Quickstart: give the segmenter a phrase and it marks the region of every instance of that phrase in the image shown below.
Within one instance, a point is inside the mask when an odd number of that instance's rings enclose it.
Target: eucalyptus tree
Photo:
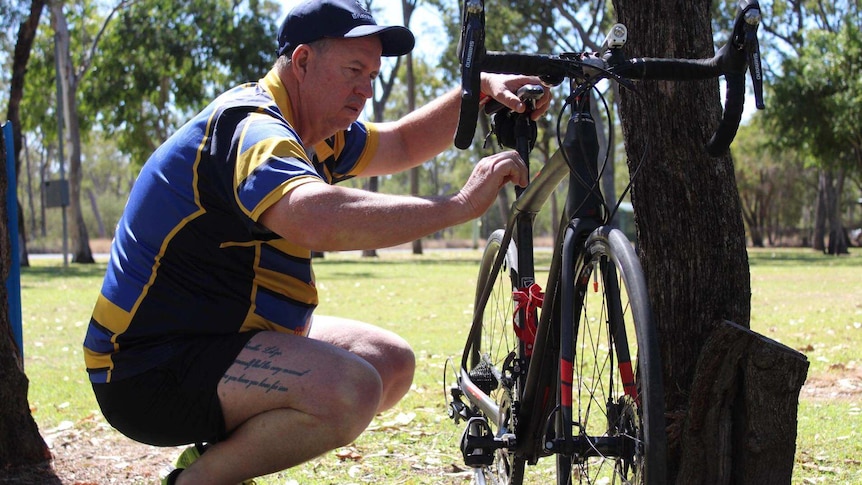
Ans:
[[[862,6],[857,0],[838,0],[830,3],[813,0],[763,0],[763,51],[769,109],[765,113],[766,136],[773,141],[776,151],[786,150],[791,158],[800,154],[815,168],[817,192],[811,203],[815,208],[814,229],[810,239],[813,248],[835,254],[847,252],[847,241],[840,216],[844,210],[843,201],[850,198],[843,194],[846,179],[860,177],[859,133],[861,132],[859,118],[859,32],[862,27]],[[737,1],[723,0],[715,4],[716,18],[725,18],[732,14]]]
[[[638,227],[638,244],[658,333],[662,358],[668,435],[668,466],[670,483],[730,483],[741,479],[747,483],[789,483],[793,470],[799,392],[807,374],[808,363],[803,355],[750,331],[751,289],[744,228],[731,155],[710,156],[703,147],[720,117],[719,83],[715,81],[675,83],[672,90],[665,81],[641,81],[638,86],[639,96],[626,90],[621,93],[621,115],[629,160],[645,159],[632,193]],[[708,58],[714,55],[710,2],[653,3],[634,0],[613,0],[619,20],[639,35],[630,35],[628,49],[634,56]]]
[[[193,0],[181,2],[166,0],[136,0],[120,11],[99,45],[99,61],[92,73],[92,80],[82,93],[90,114],[99,117],[99,123],[108,134],[115,137],[121,149],[139,164],[193,113],[222,91],[237,84],[260,79],[276,60],[275,43],[280,3],[266,0]]]
[[[70,208],[72,213],[73,258],[77,262],[92,261],[86,228],[81,217],[80,184],[84,168],[80,164],[81,143],[87,143],[90,130],[97,128],[115,140],[119,148],[138,165],[142,165],[149,153],[188,117],[217,93],[231,86],[262,77],[275,60],[275,41],[280,4],[270,1],[197,0],[186,2],[152,0],[126,1],[118,0],[106,7],[104,2],[86,0],[65,4],[58,0],[51,3],[52,29],[37,38],[32,74],[40,80],[29,85],[25,99],[27,116],[23,123],[25,127],[48,126],[47,135],[55,137],[57,110],[54,102],[53,69],[56,62],[62,72],[65,124],[69,139]],[[51,40],[57,32],[59,36],[58,58]]]
[[[779,146],[808,153],[819,169],[817,211],[813,246],[832,254],[848,253],[848,240],[841,217],[845,208],[842,203],[847,178],[862,175],[862,72],[862,22],[859,8],[848,5],[847,15],[831,29],[813,28],[805,30],[805,41],[794,56],[785,57],[780,67],[782,75],[773,82],[771,93],[773,106],[767,119],[770,133]],[[824,243],[824,233],[828,225],[828,244]]]

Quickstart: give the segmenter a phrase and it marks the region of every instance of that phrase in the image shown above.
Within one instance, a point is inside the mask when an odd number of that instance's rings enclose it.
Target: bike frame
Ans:
[[[548,398],[558,395],[571,397],[571,393],[551,392],[551,386],[572,386],[573,325],[560,323],[576,321],[577,295],[560,294],[559,287],[572,289],[572,285],[558,285],[558,281],[572,281],[575,277],[571,273],[588,236],[605,223],[606,209],[598,183],[598,138],[588,99],[573,104],[562,149],[554,155],[525,189],[516,190],[517,199],[512,207],[504,238],[504,247],[513,239],[517,250],[518,274],[517,289],[523,291],[535,283],[535,270],[533,240],[533,222],[536,215],[564,177],[569,174],[565,224],[556,237],[542,314],[526,315],[527,310],[521,309],[515,317],[516,325],[523,326],[529,318],[538,319],[535,342],[530,350],[524,340],[518,342],[517,369],[528,369],[515,375],[523,392],[515,417],[517,442],[513,451],[520,453],[533,465],[540,457],[553,453],[570,454],[576,450],[584,454],[601,443],[580,444],[571,434],[572,422],[571,400],[564,398],[562,402],[550,402]],[[501,411],[497,403],[472,382],[468,373],[471,360],[478,360],[475,344],[465,348],[458,382],[470,401],[494,422],[500,422]],[[495,266],[488,272],[477,307],[484,309],[494,279],[509,248],[501,247]],[[529,167],[529,151],[524,129],[518,126],[530,122],[527,115],[520,115],[515,130],[519,154]],[[550,444],[543,441],[546,419],[557,408],[556,426],[559,438]],[[475,342],[482,324],[482,312],[476,312],[468,341]],[[561,369],[568,369],[567,374],[550,381],[556,371],[557,359],[562,359]],[[557,308],[558,301],[570,303]],[[555,372],[547,372],[549,365]]]
[[[576,333],[586,291],[578,278],[588,275],[593,265],[576,275],[586,258],[599,268],[609,294],[619,295],[616,264],[624,260],[628,269],[636,258],[628,247],[622,260],[614,254],[584,255],[588,245],[601,252],[601,239],[613,240],[617,248],[625,247],[626,238],[604,226],[613,216],[600,191],[598,138],[589,100],[597,80],[607,78],[629,88],[633,79],[682,81],[726,77],[726,104],[721,122],[705,148],[714,157],[725,153],[737,130],[742,111],[745,71],[751,73],[758,108],[763,109],[760,57],[756,34],[761,18],[758,0],[741,0],[730,41],[711,59],[626,58],[622,53],[628,31],[619,23],[612,28],[599,53],[540,55],[487,52],[484,48],[484,1],[465,0],[460,51],[462,74],[462,103],[455,145],[464,149],[472,143],[479,106],[479,71],[536,75],[553,84],[569,79],[569,117],[562,146],[524,190],[518,190],[492,267],[484,257],[473,321],[458,372],[458,387],[451,392],[457,398],[456,390],[468,398],[472,408],[453,404],[449,411],[456,422],[461,418],[469,419],[461,449],[469,466],[487,466],[487,450],[505,449],[532,465],[542,456],[558,455],[557,483],[568,483],[572,462],[591,456],[621,456],[621,443],[614,436],[573,436],[572,396]],[[505,409],[471,379],[470,370],[479,365],[483,319],[493,286],[507,257],[517,260],[515,291],[532,296],[536,288],[532,221],[566,174],[569,178],[565,214],[555,240],[543,304],[518,305],[514,320],[517,348],[498,368],[490,370],[494,377],[515,389],[511,406],[503,395]],[[615,366],[625,394],[635,403],[640,403],[622,318],[623,309],[618,299],[607,307],[608,331],[614,343]],[[515,124],[516,149],[529,167],[530,140],[529,116],[519,115]],[[491,436],[485,420],[498,423],[497,436]],[[649,334],[636,327],[638,340],[650,340]],[[640,283],[640,301],[645,301],[645,284]],[[652,422],[663,419],[653,406]],[[662,471],[651,479],[654,483],[664,480]],[[511,418],[512,429],[500,429],[507,420]],[[554,424],[553,436],[549,438],[550,424]],[[476,467],[478,483],[484,480]]]

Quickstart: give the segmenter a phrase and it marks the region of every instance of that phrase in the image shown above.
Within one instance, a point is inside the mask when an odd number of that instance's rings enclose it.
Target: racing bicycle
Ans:
[[[490,234],[480,263],[472,323],[459,364],[452,366],[455,379],[450,388],[445,382],[448,416],[465,427],[459,446],[477,484],[550,483],[548,476],[532,479],[527,472],[543,458],[554,456],[556,465],[544,468],[560,485],[576,483],[666,484],[666,443],[661,358],[644,275],[633,244],[611,223],[618,206],[606,203],[598,184],[607,158],[601,159],[592,105],[603,99],[597,84],[616,81],[622,88],[634,89],[633,80],[653,79],[681,81],[724,77],[727,82],[723,117],[706,150],[714,156],[725,153],[734,137],[742,115],[746,70],[751,74],[757,107],[763,109],[761,67],[757,31],[762,16],[757,0],[741,0],[730,41],[709,59],[628,58],[624,52],[628,31],[622,23],[613,26],[599,51],[555,55],[491,52],[484,48],[485,9],[483,0],[466,0],[463,5],[460,50],[462,82],[462,109],[454,143],[461,149],[471,146],[480,109],[491,115],[499,144],[517,150],[526,163],[536,139],[536,126],[527,113],[521,115],[480,104],[479,72],[539,75],[544,85],[526,86],[517,93],[529,108],[547,87],[567,83],[568,91],[557,125],[559,148],[524,189],[518,189],[505,227]],[[545,285],[538,284],[534,250],[533,225],[537,213],[562,181],[569,178],[564,214],[555,237]]]

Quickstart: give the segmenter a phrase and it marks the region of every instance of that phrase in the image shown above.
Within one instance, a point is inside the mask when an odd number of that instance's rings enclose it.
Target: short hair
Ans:
[[[319,54],[322,54],[326,52],[330,46],[333,39],[323,38],[324,39],[319,39],[306,44]],[[275,69],[285,69],[289,68],[292,62],[291,56],[292,58],[293,51],[286,52],[277,58],[275,65]]]

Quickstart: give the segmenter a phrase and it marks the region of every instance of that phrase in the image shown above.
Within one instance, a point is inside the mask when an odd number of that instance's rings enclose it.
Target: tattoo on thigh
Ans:
[[[261,344],[246,344],[245,349],[259,353],[261,358],[254,357],[246,360],[236,359],[233,366],[222,378],[225,383],[234,382],[244,384],[246,388],[256,387],[265,388],[267,393],[272,391],[283,392],[289,391],[287,385],[276,378],[280,375],[287,375],[295,377],[301,377],[308,374],[311,370],[298,370],[286,368],[274,363],[272,359],[284,354],[278,346],[271,346],[263,347]],[[269,371],[276,380],[270,382],[268,376],[261,380],[249,378],[244,372],[240,375],[233,374],[240,366],[247,371],[255,369]]]
[[[260,380],[251,379],[247,378],[245,374],[238,376],[236,376],[231,373],[226,373],[223,377],[223,381],[227,383],[230,382],[236,382],[240,384],[245,384],[245,388],[257,387],[266,389],[266,394],[272,391],[281,392],[288,392],[288,387],[284,385],[278,380],[271,382],[269,382],[267,378]]]

